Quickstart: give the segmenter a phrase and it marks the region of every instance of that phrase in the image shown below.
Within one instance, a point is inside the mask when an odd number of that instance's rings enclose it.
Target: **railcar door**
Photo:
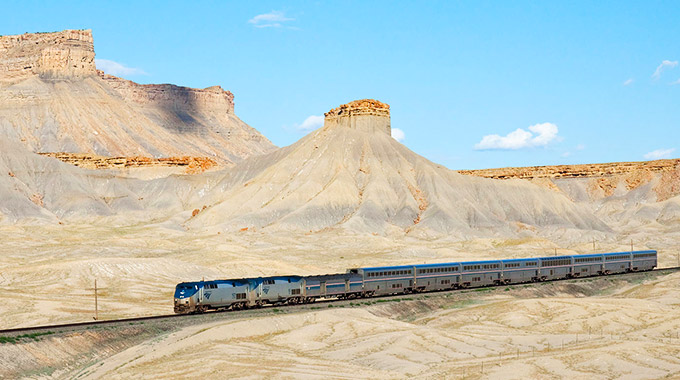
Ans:
[[[321,281],[320,284],[320,295],[325,296],[326,294],[326,281]]]

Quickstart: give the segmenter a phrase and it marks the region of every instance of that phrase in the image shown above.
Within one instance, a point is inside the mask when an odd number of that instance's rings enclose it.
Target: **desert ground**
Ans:
[[[235,115],[234,95],[218,86],[200,89],[171,85],[138,84],[97,70],[91,30],[69,30],[0,37],[0,329],[93,320],[94,284],[97,280],[99,319],[171,314],[175,284],[185,281],[292,274],[301,275],[343,272],[352,267],[529,257],[652,249],[659,250],[659,267],[680,266],[680,160],[543,168],[508,168],[469,176],[426,159],[393,138],[389,104],[373,99],[361,99],[314,112],[324,114],[324,124],[289,146],[279,148]],[[70,332],[19,340],[0,340],[0,378],[168,378],[191,377],[291,378],[636,378],[680,377],[680,274],[653,275],[622,279],[607,278],[432,295],[416,295],[396,301],[368,300],[289,311],[285,309],[155,328],[133,325],[126,329]],[[191,168],[189,162],[215,163]],[[161,158],[177,163],[169,168]]]
[[[42,378],[163,378],[228,376],[238,378],[399,378],[414,376],[425,378],[527,378],[550,379],[587,377],[596,379],[677,377],[680,373],[679,349],[680,313],[680,273],[663,275],[642,274],[570,281],[432,294],[410,295],[395,299],[345,301],[341,304],[322,304],[291,312],[284,307],[236,318],[227,314],[222,318],[156,331],[150,326],[132,332],[103,330],[69,333],[0,346],[0,375]]]

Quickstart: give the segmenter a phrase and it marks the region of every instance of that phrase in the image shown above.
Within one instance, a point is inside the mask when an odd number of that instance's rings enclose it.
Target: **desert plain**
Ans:
[[[91,31],[63,32],[0,37],[0,177],[0,322],[6,328],[88,321],[95,317],[94,280],[98,287],[97,315],[100,320],[172,313],[174,285],[183,281],[280,275],[336,273],[363,266],[430,263],[656,249],[660,267],[680,266],[680,160],[562,167],[520,168],[457,172],[423,158],[391,137],[390,105],[369,98],[329,106],[324,125],[288,147],[279,148],[234,115],[234,95],[220,88],[193,89],[171,85],[140,85],[96,70]],[[44,378],[167,378],[190,377],[283,378],[655,378],[680,376],[680,273],[654,273],[445,293],[408,295],[394,300],[361,300],[293,309],[279,308],[155,327],[132,325],[126,330],[70,331],[0,343],[0,376]]]

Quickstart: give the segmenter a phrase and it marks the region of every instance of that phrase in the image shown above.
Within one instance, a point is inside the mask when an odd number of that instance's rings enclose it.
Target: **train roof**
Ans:
[[[415,267],[420,268],[440,267],[443,266],[459,265],[462,263],[458,262],[449,262],[447,263],[441,263],[423,264],[415,265]]]
[[[506,262],[520,262],[535,261],[539,259],[537,258],[519,258],[515,259],[505,259],[499,260],[505,263]]]
[[[502,261],[500,260],[484,260],[480,261],[467,261],[459,263],[464,265],[471,264],[484,264],[495,263],[499,263]]]
[[[408,269],[412,268],[416,265],[402,265],[398,266],[393,266],[373,267],[368,267],[358,268],[365,271],[369,270],[373,271],[374,270],[391,270]]]
[[[537,259],[539,259],[543,260],[562,259],[570,259],[575,256],[564,255],[562,256],[555,256],[541,257]],[[581,257],[583,257],[580,255],[576,255]],[[593,255],[596,256],[598,255]]]

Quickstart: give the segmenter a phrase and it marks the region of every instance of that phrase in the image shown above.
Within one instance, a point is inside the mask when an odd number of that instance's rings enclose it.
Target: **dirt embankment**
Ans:
[[[110,157],[87,154],[67,153],[59,152],[57,153],[38,153],[41,155],[56,158],[64,162],[72,165],[89,169],[119,169],[130,168],[153,167],[181,167],[185,168],[185,173],[190,174],[200,173],[218,166],[217,162],[211,158],[201,157],[184,156],[160,158],[153,158],[140,156],[128,157]]]

